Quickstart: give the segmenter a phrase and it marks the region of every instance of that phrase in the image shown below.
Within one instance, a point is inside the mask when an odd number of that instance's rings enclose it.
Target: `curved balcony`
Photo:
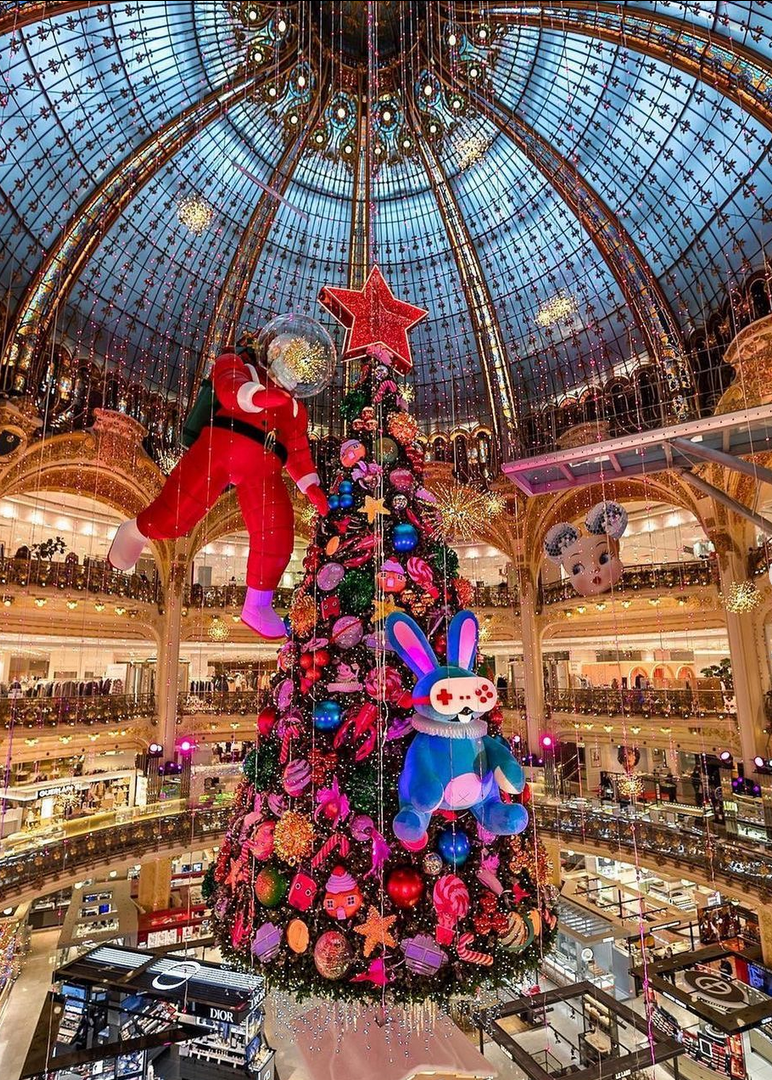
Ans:
[[[625,567],[622,578],[613,593],[594,598],[608,600],[610,596],[640,592],[678,591],[692,587],[706,587],[717,582],[711,561],[701,560]],[[540,607],[581,600],[568,579],[540,585]]]
[[[81,563],[75,560],[53,561],[30,558],[1,558],[0,563],[0,589],[5,586],[17,586],[23,588],[56,589],[88,593],[159,605],[163,603],[163,592],[160,581],[156,576],[152,579],[143,574],[128,574],[114,570],[106,561],[86,558]]]
[[[732,711],[729,702],[732,696],[719,690],[618,689],[602,688],[551,691],[547,696],[547,703],[553,713],[580,714],[598,716],[631,716],[668,718],[679,717],[685,719],[708,716],[727,716]]]
[[[562,845],[619,856],[623,853],[654,868],[666,863],[732,895],[756,897],[764,903],[772,902],[772,856],[734,838],[724,839],[701,828],[676,827],[620,815],[615,817],[591,806],[577,808],[540,804],[536,805],[536,822],[541,832],[560,841]],[[28,895],[116,864],[137,862],[150,852],[188,850],[218,842],[228,825],[230,806],[185,808],[171,813],[161,804],[131,814],[131,819],[58,838],[31,840],[24,847],[0,858],[0,904],[10,904]]]
[[[198,584],[187,584],[184,589],[183,596],[183,603],[186,607],[196,609],[239,609],[243,606],[246,595],[246,586],[236,584],[205,586]],[[275,595],[275,605],[279,610],[288,611],[294,590],[290,588],[278,588]]]
[[[214,808],[189,808],[166,813],[162,805],[149,808],[144,814],[134,814],[125,822],[90,829],[79,834],[33,843],[0,859],[0,902],[6,904],[70,881],[115,864],[138,862],[150,852],[192,850],[212,844],[220,839],[229,821],[230,809],[227,805]]]
[[[155,719],[155,703],[153,694],[133,696],[107,694],[94,696],[44,697],[10,697],[0,698],[0,723],[7,730],[18,728],[50,728],[73,727],[77,725],[120,725],[136,719]]]
[[[720,890],[741,897],[751,894],[765,903],[772,901],[772,854],[768,855],[733,838],[723,839],[704,829],[655,823],[630,817],[614,816],[591,807],[579,809],[541,804],[536,808],[537,822],[541,831],[559,839],[563,846],[587,846],[592,849],[610,849],[616,858],[622,851],[632,856],[632,860],[646,862],[646,855],[650,856],[655,866],[668,862],[678,869],[687,868],[695,878],[708,881]]]

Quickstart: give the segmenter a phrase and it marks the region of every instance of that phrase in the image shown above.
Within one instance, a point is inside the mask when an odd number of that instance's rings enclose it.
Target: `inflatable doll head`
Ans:
[[[611,589],[622,577],[623,566],[619,557],[619,538],[623,535],[628,523],[627,511],[619,504],[608,500],[597,504],[588,512],[585,521],[586,535],[570,523],[564,522],[551,527],[544,541],[544,550],[547,557],[554,563],[562,565],[576,592],[582,596],[598,595]]]
[[[416,712],[427,718],[452,724],[468,723],[494,708],[497,702],[497,692],[492,682],[474,673],[479,632],[476,618],[472,612],[463,611],[456,614],[450,624],[447,634],[447,665],[441,665],[422,631],[412,618],[402,613],[394,613],[387,618],[386,629],[389,644],[417,677],[412,700]]]

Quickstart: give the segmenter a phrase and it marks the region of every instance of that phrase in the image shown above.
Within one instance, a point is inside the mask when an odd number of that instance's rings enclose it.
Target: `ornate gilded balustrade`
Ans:
[[[27,729],[72,727],[78,725],[120,725],[138,719],[155,719],[155,703],[153,695],[126,696],[106,694],[107,695],[56,697],[0,697],[0,722],[6,730],[21,728]]]
[[[732,696],[717,690],[655,690],[594,688],[551,691],[547,696],[547,702],[552,712],[603,716],[680,717],[685,719],[696,717],[729,715],[728,699]]]
[[[655,866],[670,863],[735,894],[751,895],[766,903],[772,901],[772,855],[733,839],[724,839],[701,828],[676,828],[631,817],[612,816],[590,806],[580,808],[536,804],[537,825],[542,833],[558,839],[562,845],[604,849],[647,863],[647,855]],[[0,903],[7,904],[33,889],[40,893],[71,874],[83,875],[115,863],[129,861],[157,850],[188,850],[218,842],[227,826],[231,810],[227,805],[215,808],[193,808],[165,814],[152,807],[146,816],[128,822],[25,846],[23,850],[0,857]]]
[[[17,586],[26,588],[71,590],[147,603],[161,604],[163,600],[162,586],[158,578],[151,579],[141,574],[127,574],[113,569],[105,561],[85,558],[83,562],[53,561],[31,558],[27,559],[1,558],[0,563],[0,590],[5,586]]]
[[[209,586],[204,586],[199,584],[185,585],[183,596],[183,602],[187,607],[197,609],[224,609],[228,608],[239,609],[243,606],[246,595],[246,586],[234,584]],[[276,590],[276,606],[279,610],[288,611],[294,589],[281,588]]]
[[[632,817],[612,816],[590,807],[579,809],[541,804],[536,809],[538,825],[541,831],[559,839],[564,846],[578,845],[601,846],[629,854],[632,862],[648,854],[660,865],[664,860],[692,869],[697,877],[708,877],[720,889],[724,881],[735,893],[752,894],[766,903],[772,901],[772,854],[760,853],[757,849],[734,839],[724,839],[701,828],[673,827]]]
[[[213,715],[223,715],[242,716],[250,714],[255,715],[264,707],[268,700],[268,692],[259,690],[235,691],[211,691],[196,693],[181,693],[178,698],[178,716]]]
[[[705,587],[716,583],[713,567],[709,561],[700,559],[686,562],[677,562],[626,567],[621,580],[614,590],[614,596],[622,593],[626,595],[642,591],[660,591],[669,590],[676,591],[692,587]],[[542,606],[581,600],[568,580],[564,580],[540,585],[540,601]],[[599,600],[609,600],[610,594],[592,599]]]
[[[160,850],[191,850],[211,845],[221,837],[229,821],[230,809],[227,805],[219,808],[194,808],[179,812],[149,816],[63,838],[46,841],[0,858],[0,902],[5,903],[32,890],[42,892],[74,874],[81,875],[92,872],[99,866],[105,867],[135,858],[137,862],[149,852]]]

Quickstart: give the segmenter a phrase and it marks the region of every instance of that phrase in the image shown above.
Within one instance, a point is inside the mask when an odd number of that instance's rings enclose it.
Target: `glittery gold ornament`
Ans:
[[[285,364],[293,373],[299,383],[307,383],[314,382],[325,374],[328,363],[327,352],[319,342],[309,341],[301,337],[291,338],[283,351],[283,359]]]
[[[402,445],[408,445],[414,441],[418,433],[418,424],[414,417],[408,413],[404,412],[397,412],[389,415],[387,422],[389,434]]]
[[[274,842],[274,852],[280,860],[290,865],[297,865],[309,854],[313,846],[314,830],[312,821],[305,815],[296,811],[286,811],[276,824],[273,836]]]
[[[472,540],[477,538],[487,525],[504,511],[505,505],[503,498],[495,493],[478,491],[460,484],[445,484],[437,487],[434,492],[436,499],[434,506],[437,535],[446,540]]]
[[[294,633],[302,637],[311,632],[316,624],[316,607],[312,598],[306,595],[295,596],[289,612],[289,619]]]

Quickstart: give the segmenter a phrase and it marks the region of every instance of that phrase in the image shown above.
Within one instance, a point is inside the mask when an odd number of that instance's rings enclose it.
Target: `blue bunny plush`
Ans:
[[[452,619],[447,634],[447,666],[441,666],[420,627],[408,616],[400,612],[390,615],[385,625],[389,644],[418,678],[411,698],[417,714],[411,721],[416,733],[409,747],[399,781],[400,809],[392,823],[396,837],[409,844],[423,841],[434,810],[470,810],[485,829],[494,834],[515,834],[525,829],[529,815],[523,805],[502,803],[499,789],[516,794],[523,790],[525,781],[523,771],[504,741],[488,736],[486,722],[480,718],[497,704],[497,692],[491,681],[474,673],[479,631],[475,614],[462,610]]]

